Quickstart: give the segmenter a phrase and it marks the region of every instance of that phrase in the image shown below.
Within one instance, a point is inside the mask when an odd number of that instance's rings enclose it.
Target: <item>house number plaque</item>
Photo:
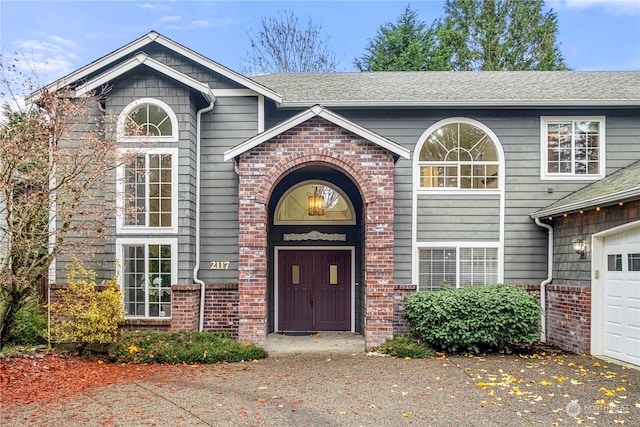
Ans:
[[[228,261],[212,261],[210,267],[211,270],[228,270],[229,268],[230,262]]]

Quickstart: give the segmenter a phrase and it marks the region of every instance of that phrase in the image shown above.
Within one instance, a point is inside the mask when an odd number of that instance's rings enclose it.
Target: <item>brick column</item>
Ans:
[[[238,263],[239,275],[238,298],[238,341],[246,343],[252,343],[259,346],[264,346],[266,342],[267,330],[267,305],[266,301],[267,289],[267,208],[264,202],[256,200],[256,190],[260,175],[252,174],[251,169],[261,166],[251,162],[241,162],[239,167],[240,171],[239,194],[239,254]]]
[[[171,285],[172,299],[171,330],[178,331],[197,331],[199,327],[200,295],[200,286],[195,284],[193,285]]]
[[[365,243],[365,329],[364,334],[366,349],[374,349],[380,346],[388,339],[393,337],[394,310],[393,257],[393,187],[390,188],[391,194],[390,198],[384,197],[366,206]]]

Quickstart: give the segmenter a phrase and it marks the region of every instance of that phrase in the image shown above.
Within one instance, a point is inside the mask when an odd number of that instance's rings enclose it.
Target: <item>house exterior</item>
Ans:
[[[113,237],[96,249],[102,276],[111,276],[117,259],[129,326],[182,330],[229,330],[242,341],[264,344],[268,333],[278,331],[349,331],[363,334],[368,349],[407,329],[402,317],[403,298],[412,291],[437,289],[445,281],[456,287],[502,283],[521,285],[539,294],[546,305],[545,339],[576,351],[603,351],[589,307],[601,306],[595,317],[611,320],[595,287],[606,287],[609,274],[593,275],[607,254],[593,251],[599,238],[606,247],[611,232],[625,243],[624,257],[640,254],[637,165],[626,175],[635,190],[619,195],[609,186],[602,190],[605,200],[596,213],[587,197],[582,208],[570,201],[571,195],[608,180],[640,160],[640,72],[447,72],[286,74],[245,77],[153,31],[50,85],[52,89],[71,84],[79,97],[108,83],[111,93],[97,111],[115,114],[114,132],[124,150],[139,149],[135,162],[119,167],[114,177],[119,194],[113,210]],[[567,247],[573,231],[590,243],[581,259]],[[620,358],[638,364],[640,347],[629,337],[630,355]],[[626,294],[629,313],[638,310],[638,294]],[[628,313],[630,333],[640,326]],[[583,226],[570,222],[575,218],[596,226]],[[610,209],[617,219],[600,219]]]

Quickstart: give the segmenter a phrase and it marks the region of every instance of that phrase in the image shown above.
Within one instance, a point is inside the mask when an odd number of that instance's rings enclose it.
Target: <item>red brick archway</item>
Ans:
[[[364,202],[365,240],[364,248],[365,260],[364,282],[365,286],[365,344],[368,349],[377,347],[393,335],[393,234],[394,162],[393,153],[319,117],[315,117],[242,154],[238,160],[239,186],[239,303],[238,307],[239,323],[238,337],[240,341],[264,345],[267,333],[267,239],[268,201],[272,190],[279,181],[290,172],[309,165],[328,165],[339,170],[352,179],[360,191]]]

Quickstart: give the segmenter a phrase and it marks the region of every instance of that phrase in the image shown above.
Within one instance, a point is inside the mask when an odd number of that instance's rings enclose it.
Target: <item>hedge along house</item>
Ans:
[[[229,330],[242,341],[263,344],[269,331],[348,331],[364,334],[366,348],[376,348],[392,335],[408,330],[402,318],[403,297],[414,290],[435,290],[445,281],[457,287],[507,282],[549,292],[548,231],[533,213],[640,160],[640,72],[359,73],[277,74],[247,78],[153,31],[50,85],[53,89],[70,84],[79,96],[108,83],[112,88],[100,111],[113,113],[123,150],[145,146],[135,162],[118,168],[116,179],[120,194],[128,194],[113,207],[113,238],[96,249],[105,277],[113,274],[114,261],[119,259],[128,323],[133,326],[185,330]],[[553,318],[573,319],[584,315],[571,304],[547,307],[546,340],[566,345]],[[591,285],[569,278],[565,286],[569,295],[579,297]],[[581,336],[575,347],[588,352],[588,340]],[[145,130],[145,137],[127,133],[135,127]],[[125,207],[136,207],[136,216],[122,214]],[[584,260],[573,257],[572,267],[583,268]]]

